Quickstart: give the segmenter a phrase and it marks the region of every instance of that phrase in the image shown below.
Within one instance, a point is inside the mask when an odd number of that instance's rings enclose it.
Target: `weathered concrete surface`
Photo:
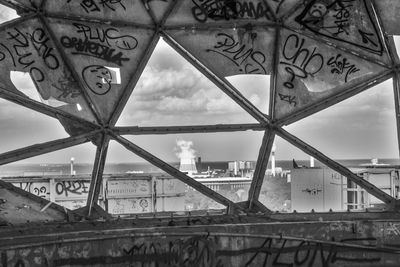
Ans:
[[[220,216],[199,219],[195,217],[190,218],[122,220],[103,222],[87,222],[23,226],[19,227],[4,227],[0,229],[0,249],[2,266],[149,266],[400,266],[400,219],[389,220],[365,219],[342,221],[324,221],[324,216],[318,221],[307,221],[265,222],[272,219],[261,216],[246,216],[240,217]]]

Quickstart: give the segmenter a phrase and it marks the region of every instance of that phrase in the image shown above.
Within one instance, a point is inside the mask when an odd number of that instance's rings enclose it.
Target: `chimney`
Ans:
[[[71,176],[75,175],[74,166],[74,157],[71,157],[70,162],[70,174]]]
[[[274,177],[276,174],[275,168],[276,170],[275,161],[275,153],[276,147],[275,142],[272,147],[271,156],[271,172]]]

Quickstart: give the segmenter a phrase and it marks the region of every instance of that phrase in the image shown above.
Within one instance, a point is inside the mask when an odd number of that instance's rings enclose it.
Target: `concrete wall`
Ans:
[[[145,226],[151,224],[143,222],[139,226],[137,221],[127,221],[122,227],[116,223],[91,223],[82,228],[78,223],[72,227],[68,225],[48,226],[46,232],[40,232],[41,228],[2,230],[0,240],[1,263],[3,267],[18,266],[138,266],[242,266],[400,266],[400,220],[376,221],[354,221],[258,223],[226,224],[227,220],[223,224],[197,225],[200,219],[186,217],[186,226],[154,227],[155,220],[150,221],[153,226]]]
[[[99,205],[112,215],[120,215],[149,212],[180,211],[185,211],[184,200],[186,185],[177,179],[172,177],[159,175],[155,176],[147,175],[104,175],[99,198]],[[84,207],[86,204],[90,186],[91,176],[59,176],[37,177],[11,177],[2,179],[23,190],[72,210]]]

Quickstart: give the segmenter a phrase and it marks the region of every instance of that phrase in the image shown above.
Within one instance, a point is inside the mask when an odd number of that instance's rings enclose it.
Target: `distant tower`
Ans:
[[[276,146],[274,142],[272,147],[271,154],[271,172],[274,177],[276,174],[275,167],[276,169],[275,162],[275,156]]]
[[[181,157],[180,162],[179,172],[180,171],[188,174],[189,176],[195,174],[193,173],[197,173],[197,171],[195,159],[194,157]]]
[[[70,162],[70,173],[72,177],[75,173],[74,170],[74,157],[71,157]]]
[[[310,157],[310,167],[313,168],[315,166],[314,159],[311,155]]]

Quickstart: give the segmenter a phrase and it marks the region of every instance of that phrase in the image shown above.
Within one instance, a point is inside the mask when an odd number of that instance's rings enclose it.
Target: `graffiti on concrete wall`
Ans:
[[[112,264],[129,264],[133,266],[202,266],[206,267],[239,266],[339,266],[356,264],[383,264],[398,259],[399,249],[386,247],[382,248],[377,246],[378,240],[372,237],[348,238],[337,240],[333,238],[329,241],[304,239],[292,237],[278,236],[266,236],[262,238],[254,236],[216,236],[209,235],[194,235],[189,237],[167,236],[162,238],[150,237],[126,238],[111,240],[107,240],[57,245],[48,245],[36,248],[9,250],[2,251],[1,258],[3,267],[14,266],[78,266],[99,265],[104,266]]]
[[[84,197],[88,195],[90,185],[90,181],[79,180],[75,180],[73,181],[60,181],[55,183],[55,186],[56,198],[65,197],[72,197],[76,196],[80,197],[82,196]]]
[[[13,183],[13,185],[26,191],[40,197],[47,199],[47,200],[50,199],[50,192],[49,183],[43,182],[20,182],[18,183]]]

